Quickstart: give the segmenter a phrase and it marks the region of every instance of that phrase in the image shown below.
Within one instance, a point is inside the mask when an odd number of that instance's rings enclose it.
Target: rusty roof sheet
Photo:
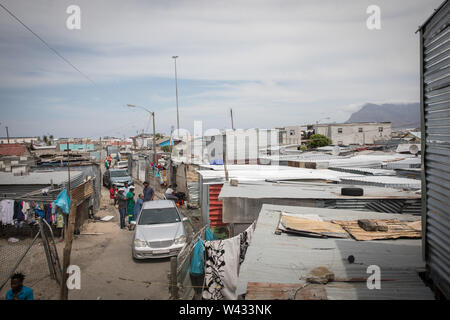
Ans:
[[[0,155],[3,156],[21,156],[25,155],[26,151],[27,150],[25,146],[18,143],[14,143],[16,144],[0,144]]]

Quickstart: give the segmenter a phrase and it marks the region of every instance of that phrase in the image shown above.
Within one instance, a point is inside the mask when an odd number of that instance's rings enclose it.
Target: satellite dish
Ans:
[[[419,152],[419,149],[417,145],[414,144],[409,147],[409,151],[410,153],[415,155],[416,154]]]

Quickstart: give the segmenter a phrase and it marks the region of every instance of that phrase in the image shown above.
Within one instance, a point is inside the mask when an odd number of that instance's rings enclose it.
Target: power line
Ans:
[[[93,80],[79,69],[66,58],[55,49],[30,28],[8,9],[1,3],[0,2],[0,7],[1,7],[10,15],[24,27],[43,43],[43,44],[53,52],[60,58],[75,70],[81,75],[93,84],[97,85]]]

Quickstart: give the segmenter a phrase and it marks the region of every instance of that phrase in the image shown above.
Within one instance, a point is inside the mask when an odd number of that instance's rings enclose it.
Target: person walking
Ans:
[[[127,199],[127,204],[128,220],[128,224],[130,224],[133,218],[135,204],[134,195],[135,197],[134,190],[134,186],[132,186],[129,188],[129,192],[128,192],[126,197]]]
[[[131,220],[136,221],[137,218],[141,210],[144,200],[144,196],[143,194],[139,194],[138,198],[134,207],[133,218],[133,219]]]
[[[154,196],[154,191],[152,187],[151,187],[147,181],[146,181],[142,184],[144,184],[143,194],[144,198],[143,200],[144,202],[148,201],[153,200]]]
[[[107,171],[108,169],[109,171],[109,164],[107,160],[106,160],[104,164]]]
[[[23,283],[25,276],[21,273],[15,273],[11,278],[11,289],[7,291],[6,296],[6,300],[34,300],[34,294],[32,289],[23,285]]]
[[[111,164],[112,158],[110,154],[107,159],[109,166],[110,168],[111,166]]]
[[[124,191],[125,196],[127,195],[130,189],[128,182],[124,182],[124,187],[123,185]]]
[[[110,199],[113,200],[114,204],[115,206],[117,202],[117,198],[116,196],[118,189],[117,191],[117,187],[114,183],[110,189]]]
[[[127,199],[125,194],[124,196],[124,189],[122,188],[120,188],[118,192],[117,199],[118,203],[118,207],[120,218],[120,228],[123,229],[125,228],[125,218],[127,215]]]

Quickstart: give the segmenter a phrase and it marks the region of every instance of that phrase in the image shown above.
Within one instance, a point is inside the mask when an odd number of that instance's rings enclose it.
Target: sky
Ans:
[[[178,55],[177,66],[180,127],[193,132],[194,121],[202,121],[204,130],[211,128],[231,128],[230,111],[232,107],[235,128],[271,128],[320,122],[344,122],[365,103],[410,103],[419,101],[419,37],[415,32],[443,0],[324,0],[320,1],[292,0],[226,0],[103,1],[97,0],[0,0],[16,16],[92,81],[78,73],[0,7],[0,136],[6,136],[6,125],[11,136],[43,136],[97,138],[103,136],[128,137],[142,131],[151,132],[152,128],[148,113],[141,109],[125,107],[131,103],[155,112],[156,132],[170,134],[172,126],[176,128],[175,68],[172,56]],[[78,5],[81,11],[80,29],[67,29],[66,22],[70,15],[66,10],[71,5]],[[371,4],[380,7],[380,29],[370,30],[365,23],[371,14],[365,11]]]

